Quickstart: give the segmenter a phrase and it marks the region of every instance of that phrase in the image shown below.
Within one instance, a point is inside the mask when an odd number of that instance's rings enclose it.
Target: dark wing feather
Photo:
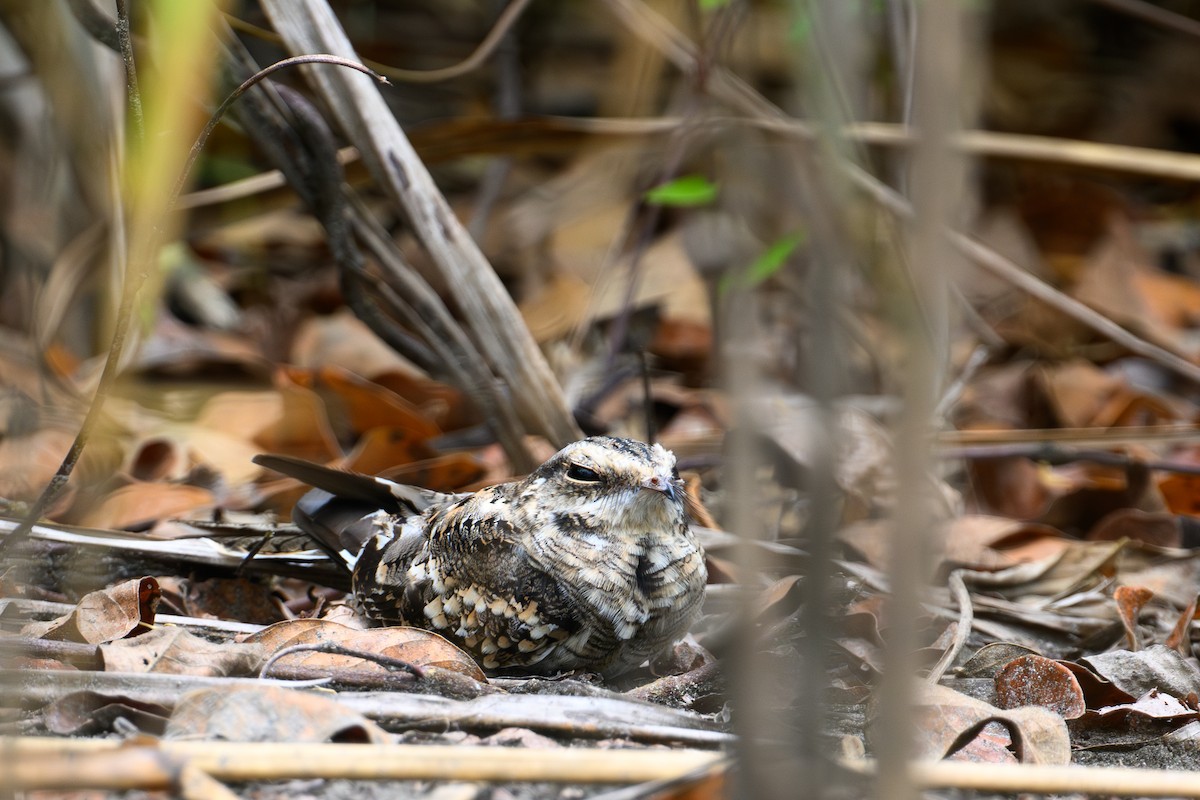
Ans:
[[[372,504],[335,496],[321,489],[313,489],[304,495],[295,505],[292,512],[292,521],[303,531],[307,533],[318,543],[320,547],[346,569],[351,570],[364,543],[372,536],[379,532],[375,522],[378,509]]]
[[[316,487],[301,498],[291,513],[296,525],[316,539],[322,548],[347,569],[353,569],[363,545],[378,533],[390,533],[407,518],[420,514],[430,506],[453,501],[456,497],[353,472],[331,468],[289,456],[264,454],[253,457],[255,463]]]
[[[290,456],[270,454],[259,454],[252,459],[254,463],[301,481],[337,497],[360,502],[369,505],[374,509],[405,516],[421,512],[433,505],[452,501],[457,496],[437,492],[345,470],[336,469]]]

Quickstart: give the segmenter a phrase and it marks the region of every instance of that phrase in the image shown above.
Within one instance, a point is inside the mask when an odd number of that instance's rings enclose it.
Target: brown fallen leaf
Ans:
[[[1191,655],[1191,648],[1189,631],[1191,622],[1196,616],[1200,594],[1193,599],[1180,615],[1170,634],[1164,644],[1168,647],[1175,650],[1185,657]]]
[[[110,588],[89,593],[82,598],[71,612],[52,621],[31,623],[23,629],[23,635],[52,640],[99,644],[145,634],[152,629],[155,613],[161,594],[157,581],[152,576],[123,582]]]
[[[1114,591],[1114,597],[1124,630],[1128,650],[1135,651],[1141,650],[1141,638],[1138,626],[1138,619],[1142,609],[1154,596],[1152,591],[1143,587],[1121,586]]]
[[[364,373],[375,383],[391,391],[417,408],[443,431],[457,430],[480,422],[478,413],[460,390],[445,384],[398,370],[372,374]]]
[[[89,691],[76,691],[59,698],[42,709],[41,717],[48,731],[60,735],[79,736],[111,732],[116,718],[122,718],[133,723],[139,731],[153,735],[161,735],[165,729],[168,711],[164,706],[132,698]]]
[[[385,744],[391,740],[384,731],[364,717],[329,698],[305,692],[269,686],[253,687],[238,686],[202,689],[185,694],[177,704],[167,725],[164,739],[216,740],[244,742],[327,742]]]
[[[234,620],[251,624],[268,625],[287,618],[281,613],[276,587],[270,583],[243,577],[226,578],[215,577],[202,580],[181,578],[167,575],[159,578],[165,600],[174,607],[184,616]]]
[[[160,627],[142,636],[99,646],[100,655],[106,672],[160,673],[208,676],[249,676],[255,674],[264,657],[264,648],[258,644],[229,642],[222,643],[210,642],[182,628]]]
[[[1161,645],[1153,645],[1139,652],[1115,651],[1093,655],[1078,659],[1080,663],[1114,684],[1129,695],[1139,697],[1152,690],[1158,690],[1175,697],[1186,697],[1189,693],[1200,692],[1200,667],[1194,659],[1182,656],[1177,652]]]
[[[374,427],[400,427],[418,440],[428,439],[441,433],[438,427],[416,407],[388,389],[364,379],[340,367],[327,365],[313,370],[286,367],[286,376],[296,385],[308,389],[323,397],[330,419],[340,421],[342,425],[335,424],[336,428],[348,427],[359,434]]]
[[[198,510],[211,508],[215,502],[214,495],[208,490],[200,487],[181,484],[155,483],[136,483],[116,490],[107,496],[96,506],[85,511],[81,517],[71,521],[84,527],[119,530],[133,530],[150,523],[165,519],[193,514]]]
[[[400,425],[375,426],[363,432],[353,450],[345,458],[337,460],[330,465],[366,474],[374,475],[399,465],[407,465],[414,462],[421,462],[432,456],[433,450],[411,431]]]
[[[1161,547],[1182,547],[1182,531],[1179,518],[1168,512],[1151,512],[1133,508],[1123,508],[1112,512],[1097,522],[1087,534],[1086,538],[1093,541],[1116,541],[1122,539],[1129,539]]]
[[[1158,487],[1170,511],[1175,514],[1194,516],[1200,516],[1200,475],[1189,475],[1181,473],[1169,473],[1159,478]],[[1194,448],[1175,454],[1172,460],[1178,463],[1194,465],[1200,461],[1200,453]]]
[[[346,307],[331,314],[311,316],[301,322],[292,342],[289,362],[303,368],[313,368],[328,364],[336,364],[353,373],[371,379],[380,373],[396,371],[406,374],[420,374],[414,366],[371,332],[370,328],[360,320]]]
[[[22,436],[6,436],[0,440],[0,497],[16,500],[33,500],[54,475],[70,447],[75,435],[67,431],[48,428]]]
[[[995,677],[997,704],[1000,708],[1009,709],[1027,706],[1039,706],[1058,714],[1065,719],[1071,719],[1081,716],[1086,710],[1082,690],[1073,673],[1055,660],[1032,654],[1019,657],[1008,663]]]
[[[441,636],[426,630],[408,627],[388,627],[357,630],[329,621],[308,619],[279,622],[247,637],[244,642],[261,646],[267,654],[273,654],[287,647],[331,643],[347,649],[375,653],[419,667],[436,667],[457,672],[481,682],[486,682],[486,678],[474,660]],[[300,652],[284,656],[281,661],[317,670],[352,672],[361,671],[371,674],[386,672],[386,667],[351,656],[317,652]]]
[[[1073,674],[1081,689],[1086,707],[1090,709],[1094,709],[1109,705],[1115,705],[1133,701],[1134,697],[1106,679],[1081,664],[1068,661],[1058,662]]]
[[[1010,749],[1019,751],[1021,763],[1040,764],[1067,764],[1071,758],[1070,741],[1066,724],[1060,715],[1039,706],[1002,710],[942,685],[922,686],[922,692],[916,701],[918,752],[922,756],[999,763],[1019,760]]]
[[[1002,517],[1010,517],[1022,520],[1031,520],[1040,517],[1053,499],[1053,490],[1042,481],[1042,471],[1034,461],[1022,456],[1005,456],[997,458],[971,459],[967,465],[970,484],[974,491],[974,499],[982,511]]]

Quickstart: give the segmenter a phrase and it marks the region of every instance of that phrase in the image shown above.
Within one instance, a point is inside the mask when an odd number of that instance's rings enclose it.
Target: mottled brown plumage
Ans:
[[[293,519],[352,567],[355,597],[367,616],[378,623],[416,625],[437,631],[469,651],[486,670],[546,673],[580,669],[613,676],[632,668],[683,636],[698,610],[706,578],[703,552],[687,524],[683,491],[671,452],[629,439],[594,437],[570,444],[523,480],[462,495],[441,494],[274,457],[260,457],[258,462],[319,487],[298,503]]]

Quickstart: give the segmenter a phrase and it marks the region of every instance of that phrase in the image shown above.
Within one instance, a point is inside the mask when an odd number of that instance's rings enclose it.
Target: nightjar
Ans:
[[[612,677],[639,665],[683,636],[698,611],[706,583],[705,555],[688,525],[683,490],[672,453],[659,446],[622,438],[592,437],[568,445],[519,482],[506,483],[467,494],[443,494],[277,456],[258,456],[255,462],[314,486],[293,511],[293,520],[350,569],[355,599],[366,616],[377,623],[419,626],[437,632],[471,653],[485,670],[532,673],[584,670]]]

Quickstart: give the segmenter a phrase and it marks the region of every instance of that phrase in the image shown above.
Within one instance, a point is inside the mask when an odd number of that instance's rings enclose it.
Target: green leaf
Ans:
[[[699,3],[700,8],[705,11],[712,11],[726,6],[730,4],[731,0],[700,0]]]
[[[798,13],[793,20],[788,32],[788,39],[797,44],[805,44],[809,42],[813,31],[813,21],[812,16],[808,13]]]
[[[644,199],[648,204],[677,207],[695,207],[709,204],[717,197],[717,185],[698,175],[691,175],[678,178],[644,192]]]
[[[805,237],[803,233],[795,233],[781,238],[774,243],[750,265],[745,274],[745,278],[750,286],[756,286],[776,274],[782,267],[795,249],[803,242]]]
[[[777,273],[783,266],[794,251],[805,240],[805,236],[801,231],[783,237],[775,242],[740,274],[727,274],[720,283],[718,291],[723,294],[734,288],[748,289],[756,287]]]

